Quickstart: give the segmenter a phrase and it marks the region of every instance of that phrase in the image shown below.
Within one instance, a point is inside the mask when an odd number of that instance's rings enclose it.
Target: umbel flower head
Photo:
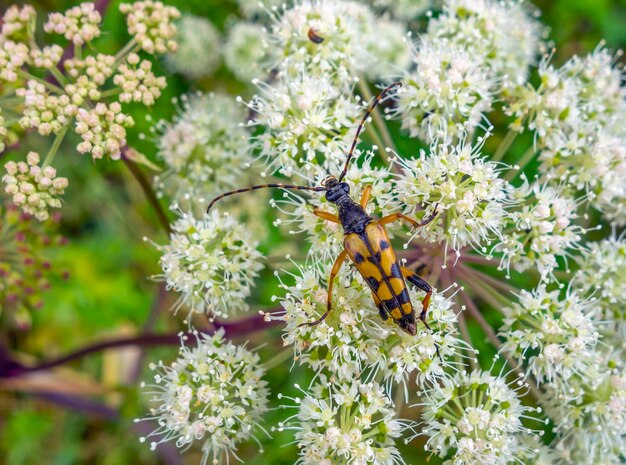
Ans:
[[[263,64],[266,60],[266,50],[264,44],[266,40],[267,32],[265,28],[255,23],[249,22],[237,22],[230,29],[222,50],[224,61],[229,70],[240,80],[244,82],[248,82],[255,78],[259,78],[266,74]]]
[[[499,177],[500,167],[496,163],[480,156],[485,138],[479,137],[476,144],[464,139],[457,143],[450,144],[434,141],[430,148],[430,155],[421,149],[419,157],[412,159],[404,159],[398,156],[394,160],[403,171],[393,182],[395,189],[387,194],[389,205],[402,210],[408,215],[415,216],[415,212],[424,209],[424,218],[437,208],[438,213],[434,220],[426,226],[419,229],[416,234],[431,242],[446,242],[446,248],[451,247],[457,252],[466,245],[471,245],[481,252],[485,252],[484,244],[498,237],[508,215],[506,209],[512,202],[509,193],[510,187],[507,181]]]
[[[166,282],[168,288],[181,294],[175,309],[185,306],[189,312],[205,312],[216,316],[225,317],[248,308],[245,299],[249,296],[253,281],[262,267],[260,260],[263,256],[256,249],[256,243],[248,230],[228,214],[220,214],[216,209],[200,218],[195,218],[192,214],[180,212],[181,217],[172,224],[172,231],[169,245],[154,245],[162,254],[160,261],[163,273],[154,277]]]
[[[363,384],[355,380],[337,384],[330,383],[323,377],[310,389],[310,393],[303,391],[304,398],[299,397],[292,399],[299,407],[298,413],[284,424],[280,423],[278,430],[294,430],[296,440],[300,449],[300,455],[296,465],[393,465],[405,463],[395,445],[406,426],[400,421],[396,419],[393,404],[380,385],[373,383]]]
[[[166,64],[175,72],[180,73],[191,79],[196,79],[211,75],[219,64],[219,57],[220,38],[219,33],[213,24],[205,18],[188,14],[184,14],[176,23],[177,31],[175,38],[177,45],[176,51],[165,56]]]
[[[521,440],[525,435],[532,434],[531,430],[523,426],[522,421],[533,409],[522,405],[518,397],[518,390],[524,385],[521,381],[516,388],[511,388],[504,378],[494,376],[486,372],[475,371],[470,374],[459,372],[453,379],[444,382],[443,386],[435,386],[424,394],[424,401],[420,404],[423,408],[423,434],[428,437],[426,448],[441,457],[447,459],[445,463],[460,465],[488,464],[493,465],[505,465],[511,463],[522,447]]]
[[[67,178],[57,176],[56,169],[50,166],[39,167],[40,159],[36,152],[30,152],[27,156],[27,162],[9,162],[5,164],[6,173],[2,178],[5,188],[5,192],[11,196],[14,204],[21,207],[25,213],[32,215],[40,221],[46,221],[49,217],[48,208],[58,208],[62,205],[60,199],[68,185]]]
[[[569,381],[586,372],[597,362],[594,350],[600,336],[593,321],[594,302],[574,292],[569,292],[566,297],[562,298],[559,290],[549,291],[543,285],[530,292],[521,290],[517,302],[512,307],[504,309],[505,317],[504,324],[500,330],[500,336],[505,339],[504,350],[512,355],[520,364],[525,363],[538,382],[554,384],[568,389]]]
[[[152,450],[165,441],[174,440],[178,448],[188,448],[194,443],[200,443],[203,455],[201,463],[205,465],[211,459],[213,464],[219,464],[222,457],[236,454],[238,444],[255,436],[260,431],[264,431],[259,424],[267,410],[269,392],[266,381],[262,379],[265,373],[260,361],[258,354],[224,339],[224,329],[219,329],[212,335],[194,333],[195,347],[187,346],[187,336],[181,336],[181,346],[178,359],[169,366],[161,362],[150,366],[155,371],[154,382],[146,387],[152,395],[151,400],[156,404],[147,420],[157,420],[159,427],[140,441],[156,437],[151,444]]]
[[[153,132],[160,133],[157,140],[158,156],[165,162],[167,169],[156,181],[158,188],[172,196],[178,203],[188,196],[207,199],[227,190],[240,186],[246,177],[246,171],[253,161],[247,130],[241,126],[245,117],[243,110],[231,97],[220,94],[203,94],[197,93],[181,97],[182,104],[179,112],[172,122],[158,121]]]
[[[457,370],[454,357],[464,357],[462,351],[468,347],[458,339],[458,332],[455,326],[456,318],[451,300],[435,290],[429,309],[428,318],[432,331],[419,323],[415,337],[405,334],[389,320],[383,321],[372,299],[370,290],[359,275],[353,272],[341,273],[333,289],[333,310],[324,321],[314,327],[301,325],[320,317],[326,311],[327,283],[328,269],[309,267],[298,271],[293,285],[282,284],[285,294],[280,301],[285,313],[267,314],[265,318],[283,320],[286,324],[283,339],[285,344],[293,345],[295,360],[307,365],[319,373],[330,373],[334,379],[349,381],[357,378],[364,373],[376,374],[377,378],[387,383],[400,383],[406,392],[410,380],[416,376],[419,384],[447,376]],[[408,288],[417,315],[421,310],[420,303],[424,293]]]

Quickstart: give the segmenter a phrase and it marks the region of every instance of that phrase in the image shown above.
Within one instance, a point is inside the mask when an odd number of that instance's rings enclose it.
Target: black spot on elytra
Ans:
[[[368,261],[375,264],[377,263],[381,263],[381,253],[379,250],[374,256],[374,257],[369,256],[368,258],[367,256]]]
[[[358,264],[362,263],[364,260],[364,259],[363,255],[357,252],[356,254],[355,252],[354,259],[355,263]]]
[[[382,304],[378,304],[380,305],[377,305],[381,319],[382,317],[383,321],[386,321],[389,317],[389,316],[386,310]]]
[[[391,267],[391,277],[398,278],[402,278],[402,275],[401,270],[398,264],[397,263],[393,263]]]
[[[410,297],[406,289],[403,289],[402,291],[397,297],[401,305],[402,304],[409,303],[410,301]]]
[[[369,285],[375,293],[377,291],[380,285],[380,282],[374,277],[368,277],[366,279]]]
[[[380,243],[380,248],[381,250],[385,250],[389,248],[390,246],[389,242],[388,242],[385,240],[381,240]]]

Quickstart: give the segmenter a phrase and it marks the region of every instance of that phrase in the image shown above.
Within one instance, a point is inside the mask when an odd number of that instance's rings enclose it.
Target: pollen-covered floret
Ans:
[[[6,174],[2,177],[2,181],[5,185],[4,189],[6,193],[12,196],[13,203],[18,206],[26,213],[32,215],[40,221],[46,221],[49,217],[48,208],[58,208],[62,205],[60,199],[68,185],[67,178],[57,176],[56,169],[50,166],[41,167],[39,155],[35,152],[30,152],[27,156],[27,162],[9,162],[5,164]]]
[[[166,282],[167,288],[181,294],[175,310],[184,305],[189,312],[204,312],[221,317],[225,317],[248,308],[245,299],[249,296],[253,281],[262,267],[261,259],[263,255],[255,249],[257,244],[248,230],[228,214],[221,214],[215,209],[201,218],[196,218],[190,214],[182,213],[180,218],[172,224],[172,231],[169,244],[155,246],[162,254],[160,261],[163,273],[155,278]]]
[[[176,23],[177,30],[175,38],[177,45],[176,51],[165,56],[165,61],[171,70],[192,79],[196,79],[211,75],[219,64],[220,35],[213,24],[205,18],[188,14],[184,14]]]
[[[562,297],[559,290],[548,291],[545,286],[540,286],[531,292],[521,290],[517,301],[512,307],[503,309],[505,316],[504,323],[500,330],[500,335],[505,341],[504,349],[521,364],[525,364],[538,382],[557,385],[569,394],[567,387],[570,380],[587,371],[595,364],[594,349],[600,337],[594,319],[594,302],[575,292],[568,292],[566,296]]]
[[[180,203],[187,196],[206,200],[222,192],[244,185],[248,170],[253,161],[248,132],[242,125],[246,117],[242,107],[237,105],[233,98],[220,94],[198,94],[182,96],[180,110],[172,122],[161,121],[156,124],[154,132],[159,134],[157,141],[158,157],[164,160],[167,170],[157,178],[157,187],[171,196]]]
[[[394,189],[388,195],[388,204],[403,210],[405,214],[416,218],[416,211],[423,211],[422,218],[432,214],[437,208],[437,214],[434,220],[427,225],[418,229],[415,233],[430,242],[446,242],[446,250],[449,246],[457,252],[463,247],[469,244],[481,252],[486,252],[486,246],[494,239],[500,237],[502,228],[508,215],[506,208],[512,203],[509,183],[498,176],[502,169],[499,165],[482,157],[480,153],[485,139],[481,137],[473,144],[465,140],[450,145],[438,142],[431,144],[429,155],[422,149],[417,158],[407,159],[397,156],[394,161],[398,164],[402,171],[394,181]]]
[[[424,424],[422,432],[427,438],[426,449],[456,465],[469,465],[480,464],[503,465],[511,463],[522,446],[520,442],[522,437],[533,432],[522,424],[522,419],[533,409],[525,406],[519,400],[517,391],[524,387],[522,382],[516,382],[517,386],[511,387],[504,378],[491,375],[487,372],[475,371],[470,374],[461,371],[452,379],[425,392],[423,402],[419,404],[423,409],[422,417]]]
[[[155,371],[154,383],[145,387],[154,405],[147,420],[157,420],[159,427],[146,437],[140,438],[141,443],[154,437],[151,450],[163,442],[174,441],[178,448],[187,448],[195,443],[200,443],[203,455],[202,464],[210,460],[215,464],[232,454],[236,456],[237,445],[264,431],[259,424],[267,410],[269,392],[266,381],[262,379],[265,372],[258,355],[244,347],[225,340],[223,328],[210,335],[194,333],[195,347],[187,346],[188,336],[181,336],[181,346],[178,359],[169,366],[163,363],[151,364],[151,369]]]
[[[395,445],[406,428],[405,423],[395,418],[395,412],[392,401],[387,397],[382,387],[375,383],[364,384],[354,381],[333,385],[323,376],[308,392],[303,391],[304,397],[291,399],[300,407],[297,415],[286,423],[280,423],[278,430],[294,430],[300,456],[296,462],[297,465],[357,465],[361,464],[384,465],[397,465],[405,463]]]

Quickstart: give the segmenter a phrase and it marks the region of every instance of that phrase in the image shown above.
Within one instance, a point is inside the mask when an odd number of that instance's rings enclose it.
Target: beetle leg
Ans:
[[[323,219],[334,223],[341,224],[341,223],[337,215],[333,214],[332,213],[320,210],[315,207],[313,211],[314,215],[315,215]]]
[[[438,204],[434,210],[432,214],[425,218],[420,222],[418,222],[407,216],[401,213],[397,213],[388,215],[378,220],[378,223],[382,225],[388,224],[398,220],[398,219],[402,219],[407,222],[411,224],[413,228],[417,228],[422,227],[428,224],[436,217]]]
[[[372,187],[371,185],[367,185],[363,191],[360,201],[360,206],[364,209],[365,209],[370,199]]]
[[[298,326],[314,326],[322,322],[329,314],[332,308],[332,295],[333,285],[334,279],[338,273],[342,265],[345,261],[348,253],[345,249],[337,258],[332,268],[329,279],[328,284],[327,308],[326,312],[322,316],[322,317],[315,321],[301,324]]]
[[[432,293],[432,287],[424,280],[415,273],[405,267],[401,267],[401,271],[404,278],[412,284],[427,293],[422,301],[422,310],[419,316],[419,318],[429,331],[433,332],[426,320],[427,313]],[[441,360],[438,344],[435,344],[437,355]]]

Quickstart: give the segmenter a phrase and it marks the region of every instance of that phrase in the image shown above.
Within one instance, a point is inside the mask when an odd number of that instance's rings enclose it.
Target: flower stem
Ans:
[[[514,168],[509,171],[504,177],[508,181],[513,180],[518,174],[522,173],[527,164],[533,159],[536,153],[536,149],[535,149],[534,145],[531,145],[516,164]]]
[[[68,82],[67,78],[63,75],[61,71],[55,66],[49,69],[51,73],[57,81],[61,86],[65,86]]]
[[[33,75],[23,70],[20,70],[16,72],[19,76],[29,80],[33,80],[40,83],[50,90],[56,93],[61,94],[65,93],[63,89],[39,77]]]
[[[264,361],[263,365],[268,371],[280,365],[292,355],[291,350],[282,350],[265,362]]]
[[[129,54],[139,50],[140,46],[137,42],[135,38],[132,38],[115,56],[115,61],[113,67],[114,71],[118,67]]]
[[[101,98],[106,98],[114,96],[122,92],[122,89],[118,87],[114,88],[108,89],[101,93]]]
[[[148,181],[138,165],[127,156],[128,147],[124,147],[122,151],[122,159],[129,170],[138,182],[145,194],[147,199],[153,208],[164,231],[169,235],[171,231],[169,221],[149,181]]]
[[[514,130],[509,130],[499,145],[497,149],[492,158],[492,161],[500,161],[508,150],[516,138],[518,134],[518,132]]]
[[[377,146],[378,152],[386,164],[389,162],[387,153],[384,148],[384,144],[380,137],[373,127],[369,125],[366,125],[366,130],[367,134],[371,137],[374,143]]]
[[[41,167],[44,168],[51,165],[58,150],[69,128],[69,125],[64,126],[59,133],[58,131],[55,138]]]

